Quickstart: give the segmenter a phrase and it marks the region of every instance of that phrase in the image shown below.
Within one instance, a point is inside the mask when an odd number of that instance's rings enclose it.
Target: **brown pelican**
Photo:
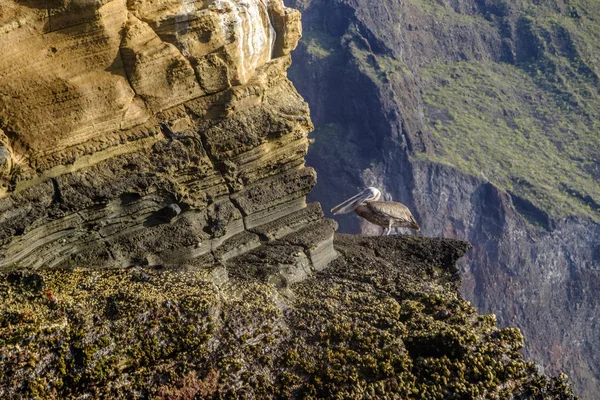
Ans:
[[[368,188],[331,209],[334,215],[341,214],[345,214],[354,211],[360,216],[368,221],[384,228],[382,234],[389,234],[393,227],[399,227],[412,229],[418,231],[420,228],[410,211],[405,205],[398,202],[384,201],[378,201],[381,196],[381,192],[377,189],[373,187]]]

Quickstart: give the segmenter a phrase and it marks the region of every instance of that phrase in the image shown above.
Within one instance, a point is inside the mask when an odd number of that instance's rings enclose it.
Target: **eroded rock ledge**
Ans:
[[[268,242],[290,236],[304,238],[299,243],[313,270],[320,269],[335,256],[331,243],[335,224],[324,220],[319,205],[306,206],[305,197],[315,184],[315,172],[303,164],[308,145],[307,133],[312,129],[307,106],[286,77],[290,51],[295,48],[301,33],[299,12],[285,7],[281,0],[149,1],[4,1],[0,7],[0,45],[3,49],[0,76],[0,269],[35,268],[97,268],[142,265],[206,265],[222,262]]]
[[[550,379],[538,373],[534,365],[521,359],[522,336],[517,328],[497,329],[494,315],[478,315],[473,307],[460,297],[456,261],[469,247],[468,243],[451,240],[396,236],[377,238],[336,235],[336,248],[341,256],[316,276],[304,276],[308,262],[302,248],[292,241],[279,240],[230,261],[229,266],[175,271],[148,267],[83,271],[48,270],[0,273],[0,294],[3,299],[0,317],[0,397],[78,398],[106,396],[115,398],[256,398],[317,396],[323,398],[470,398],[574,399],[565,376]]]

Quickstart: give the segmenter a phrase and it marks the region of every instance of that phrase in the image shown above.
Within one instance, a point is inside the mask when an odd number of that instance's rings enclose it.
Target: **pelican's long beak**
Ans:
[[[353,211],[362,203],[371,196],[372,193],[367,189],[337,205],[330,210],[334,215],[341,214],[349,213]]]
[[[420,227],[417,222],[413,216],[410,217],[411,221],[411,224],[410,229],[417,230],[415,231],[420,231]]]

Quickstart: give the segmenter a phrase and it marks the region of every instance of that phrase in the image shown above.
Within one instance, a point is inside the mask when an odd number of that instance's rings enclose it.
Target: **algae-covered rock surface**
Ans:
[[[290,242],[276,241],[230,260],[225,265],[193,266],[177,269],[137,266],[126,269],[81,270],[45,270],[4,272],[0,277],[0,397],[5,398],[309,398],[392,398],[423,399],[520,398],[563,399],[574,398],[565,375],[549,378],[539,373],[533,364],[522,359],[523,336],[517,328],[498,329],[494,315],[481,315],[459,295],[460,280],[455,262],[470,248],[467,243],[453,240],[400,236],[373,238],[337,234],[335,244],[339,257],[320,273],[309,269],[307,279],[295,281],[287,266],[302,265],[303,249]]]

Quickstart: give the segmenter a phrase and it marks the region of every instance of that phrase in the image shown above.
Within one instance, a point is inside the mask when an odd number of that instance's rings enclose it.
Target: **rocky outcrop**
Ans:
[[[478,315],[470,304],[460,298],[457,260],[470,246],[460,241],[397,236],[376,239],[342,235],[336,237],[336,250],[342,255],[325,270],[298,282],[310,266],[302,247],[293,241],[279,241],[254,250],[223,267],[180,270],[139,267],[124,269],[76,271],[54,270],[0,273],[0,292],[3,298],[0,316],[0,395],[4,398],[83,398],[107,396],[113,398],[218,398],[389,397],[443,399],[450,395],[463,398],[574,399],[565,375],[550,379],[536,371],[535,364],[524,361],[519,351],[524,339],[517,328],[497,329],[494,315]],[[287,284],[282,279],[280,264],[289,266]]]
[[[325,219],[319,203],[306,204],[306,196],[316,183],[316,172],[303,164],[312,127],[307,106],[285,75],[301,32],[298,12],[285,7],[280,0],[149,1],[143,0],[47,1],[4,1],[0,7],[0,42],[4,51],[0,66],[0,319],[0,398],[254,398],[319,396],[431,398],[491,396],[505,398],[574,398],[565,375],[550,379],[521,357],[522,336],[517,329],[497,329],[494,315],[481,316],[457,293],[460,282],[456,261],[470,247],[466,242],[412,237],[367,238],[339,236],[333,248],[335,222]]]
[[[227,260],[271,241],[289,237],[303,247],[311,269],[320,269],[336,255],[331,246],[334,224],[323,220],[319,205],[306,206],[305,197],[315,183],[315,171],[303,165],[308,145],[307,133],[312,129],[307,106],[284,75],[301,32],[299,13],[276,1],[221,0],[212,2],[111,0],[84,2],[9,1],[2,5],[0,44],[5,52],[0,63],[0,269],[69,267],[76,268],[125,267],[135,265],[209,265]]]
[[[594,2],[563,2],[455,1],[437,2],[416,0],[371,2],[356,0],[333,2],[315,0],[292,2],[303,11],[305,34],[289,74],[311,107],[316,128],[308,162],[319,173],[319,182],[309,198],[321,202],[326,210],[367,185],[382,188],[385,196],[407,204],[417,217],[424,235],[451,237],[470,241],[475,247],[461,264],[464,274],[463,294],[483,311],[496,313],[502,326],[519,326],[527,339],[525,353],[550,372],[566,371],[583,397],[595,400],[600,394],[599,346],[596,318],[600,309],[597,243],[600,239],[598,208],[598,133],[598,72],[596,35],[600,11]],[[380,229],[350,217],[338,219],[343,232],[379,233]]]

